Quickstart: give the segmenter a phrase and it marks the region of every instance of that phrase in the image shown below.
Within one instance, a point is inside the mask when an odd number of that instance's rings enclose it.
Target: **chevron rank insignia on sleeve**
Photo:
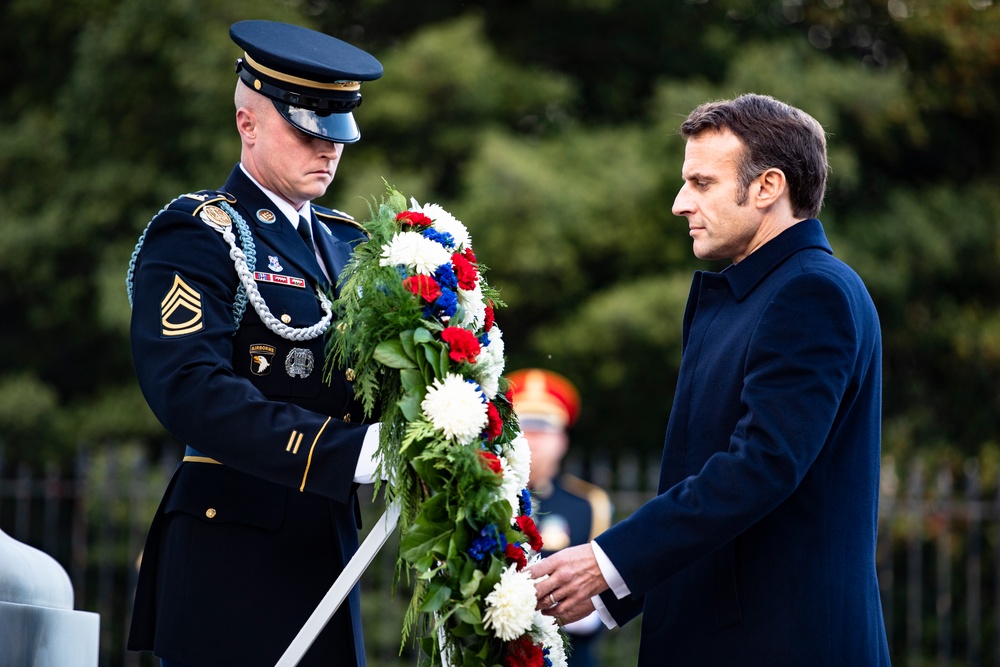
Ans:
[[[203,329],[204,325],[201,294],[186,283],[179,274],[175,274],[173,285],[161,302],[161,335],[165,337],[177,337],[195,333]]]

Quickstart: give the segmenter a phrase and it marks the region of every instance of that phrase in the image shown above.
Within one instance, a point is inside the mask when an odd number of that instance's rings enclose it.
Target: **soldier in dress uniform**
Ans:
[[[240,161],[221,188],[181,195],[155,216],[141,237],[128,274],[133,358],[141,390],[157,418],[187,449],[155,514],[143,553],[128,647],[155,652],[165,667],[206,667],[274,665],[358,547],[357,484],[373,482],[379,428],[362,423],[363,410],[353,397],[351,368],[334,369],[331,382],[324,381],[324,331],[335,325],[330,307],[338,276],[365,232],[349,215],[312,204],[331,184],[345,145],[361,138],[352,111],[361,103],[360,83],[380,78],[383,66],[371,55],[335,38],[296,26],[266,21],[242,21],[231,26],[230,35],[243,52],[236,62],[236,124],[242,145]],[[365,665],[357,586],[305,656],[300,665]]]
[[[532,368],[515,371],[507,376],[511,383],[514,409],[531,451],[531,463],[529,483],[535,502],[533,513],[544,543],[542,555],[546,556],[567,547],[586,543],[610,526],[613,508],[607,493],[599,487],[560,471],[561,462],[569,446],[569,428],[575,423],[580,411],[579,395],[574,385],[565,377],[549,370]],[[596,640],[604,627],[596,612],[590,616],[565,626],[572,640],[572,651],[568,661],[569,667],[590,667],[596,664]]]

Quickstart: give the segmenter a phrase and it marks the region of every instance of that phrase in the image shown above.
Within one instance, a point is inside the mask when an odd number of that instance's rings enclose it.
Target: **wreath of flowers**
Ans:
[[[514,414],[504,368],[504,342],[493,312],[504,305],[484,276],[486,269],[476,258],[468,231],[460,221],[436,204],[421,205],[389,187],[381,203],[371,202],[371,218],[363,224],[371,238],[357,247],[340,281],[340,295],[334,305],[339,321],[327,342],[327,378],[337,366],[355,369],[354,389],[367,414],[380,420],[380,477],[393,483],[384,486],[386,501],[400,504],[400,540],[395,576],[411,575],[414,591],[403,622],[402,640],[415,639],[425,664],[459,667],[565,667],[567,639],[552,617],[537,612],[534,585],[524,568],[543,546],[531,513],[531,497],[527,487],[531,453]]]

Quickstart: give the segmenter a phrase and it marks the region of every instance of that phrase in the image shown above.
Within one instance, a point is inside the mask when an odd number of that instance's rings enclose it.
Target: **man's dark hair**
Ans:
[[[706,103],[695,108],[680,127],[680,133],[686,140],[707,131],[729,130],[745,145],[737,167],[740,193],[737,204],[746,204],[748,187],[752,181],[769,168],[779,168],[785,175],[789,188],[791,203],[795,217],[817,217],[824,198],[828,169],[825,134],[821,125],[805,112],[766,95],[746,94],[733,99]]]

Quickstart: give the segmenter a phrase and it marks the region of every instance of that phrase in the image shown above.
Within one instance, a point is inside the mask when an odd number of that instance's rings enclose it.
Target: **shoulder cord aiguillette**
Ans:
[[[283,338],[294,341],[303,341],[315,339],[326,332],[332,320],[332,304],[324,292],[317,285],[316,292],[324,314],[320,321],[310,327],[302,328],[289,327],[273,316],[260,294],[248,265],[249,261],[256,262],[256,253],[252,236],[246,223],[236,210],[225,202],[219,202],[220,206],[230,217],[239,231],[243,244],[243,249],[237,246],[235,237],[230,226],[220,227],[212,224],[208,226],[220,233],[230,246],[230,256],[233,260],[240,282],[233,307],[234,325],[238,328],[245,310],[248,299],[265,325],[272,331]],[[126,287],[130,308],[133,303],[135,265],[147,232],[152,222],[151,220],[142,233],[131,256],[126,279]],[[168,209],[168,203],[157,215]]]
[[[283,323],[273,315],[261,296],[257,287],[253,274],[248,265],[248,255],[252,253],[255,261],[255,251],[249,229],[240,214],[226,202],[217,203],[231,218],[245,241],[248,252],[244,252],[236,243],[235,237],[230,226],[222,227],[210,226],[220,232],[230,247],[230,256],[233,260],[236,270],[249,301],[267,328],[283,338],[293,341],[303,341],[315,339],[323,334],[328,328],[332,319],[332,304],[322,289],[317,285],[316,292],[324,315],[317,323],[305,328],[294,328]]]

